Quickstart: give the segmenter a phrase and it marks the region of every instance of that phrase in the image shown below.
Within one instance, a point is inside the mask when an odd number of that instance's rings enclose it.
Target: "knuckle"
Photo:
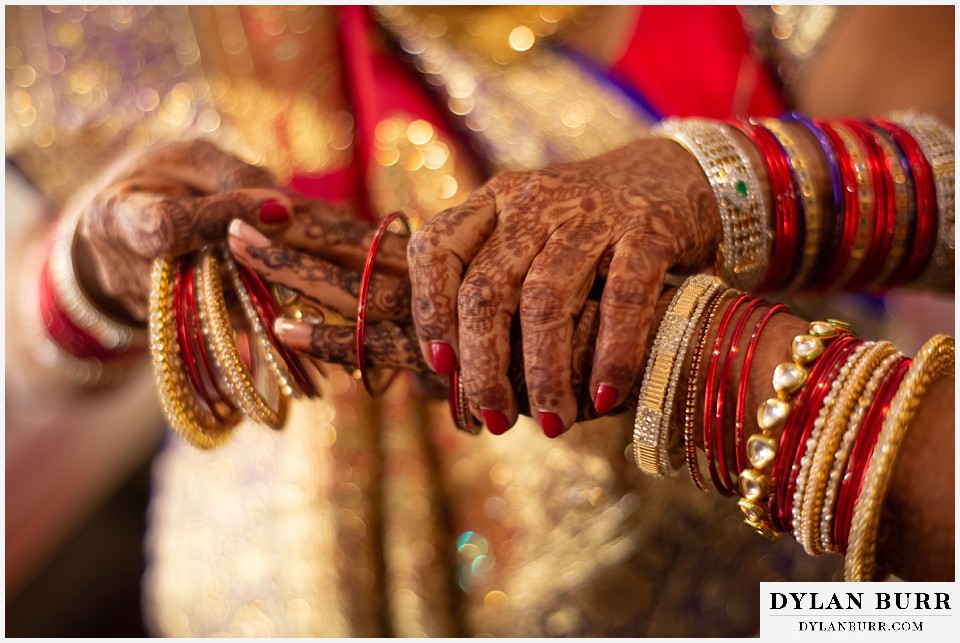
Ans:
[[[528,280],[521,288],[520,299],[520,313],[522,322],[527,328],[547,329],[554,327],[567,321],[569,317],[568,300],[557,286],[549,282]]]
[[[460,286],[457,297],[457,302],[460,327],[468,334],[485,334],[493,332],[497,313],[501,310],[502,297],[494,280],[482,275],[470,275]]]

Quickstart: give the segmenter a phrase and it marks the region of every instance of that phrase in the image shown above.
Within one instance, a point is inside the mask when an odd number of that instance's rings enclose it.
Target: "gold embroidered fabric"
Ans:
[[[401,378],[384,397],[372,403],[354,378],[332,368],[321,399],[291,403],[291,420],[281,433],[244,423],[223,449],[201,453],[172,435],[155,464],[144,590],[150,630],[164,636],[737,636],[757,634],[760,580],[839,580],[840,561],[808,559],[792,541],[764,542],[743,526],[732,506],[676,480],[656,481],[640,475],[622,450],[632,428],[626,416],[575,427],[560,439],[548,440],[528,418],[502,436],[468,436],[454,429],[446,405],[419,400],[413,380]],[[350,163],[353,121],[341,85],[332,7],[29,7],[7,7],[7,154],[50,195],[61,201],[122,150],[157,140],[202,134],[271,168],[280,177],[338,169]],[[427,82],[443,90],[446,106],[498,169],[518,169],[591,156],[636,138],[647,124],[631,103],[543,44],[582,11],[498,8],[493,46],[451,36],[470,29],[470,8],[455,16],[430,8],[385,7],[376,15],[413,59]],[[371,199],[381,213],[400,208],[421,219],[464,198],[480,181],[459,144],[425,122],[398,111],[377,127]]]

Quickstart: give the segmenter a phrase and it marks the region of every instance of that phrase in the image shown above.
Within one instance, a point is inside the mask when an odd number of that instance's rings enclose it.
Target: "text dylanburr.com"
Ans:
[[[761,583],[760,602],[760,638],[772,640],[784,636],[793,641],[808,637],[834,636],[846,640],[858,637],[896,637],[914,640],[954,640],[960,623],[953,621],[954,609],[960,598],[956,583],[917,583],[895,582],[860,583],[772,583]]]

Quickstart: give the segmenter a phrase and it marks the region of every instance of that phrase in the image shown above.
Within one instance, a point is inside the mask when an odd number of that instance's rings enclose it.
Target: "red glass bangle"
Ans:
[[[255,308],[268,339],[278,352],[290,371],[291,375],[299,388],[306,396],[317,397],[319,393],[309,378],[299,356],[291,350],[278,339],[274,331],[274,321],[281,316],[281,311],[266,284],[259,275],[245,266],[238,264],[238,272],[242,282],[247,289],[249,297]]]
[[[778,217],[782,218],[782,238],[778,246],[781,250],[780,255],[774,258],[778,268],[768,271],[769,283],[763,287],[772,290],[781,288],[792,281],[800,265],[799,260],[802,254],[803,235],[801,229],[800,212],[797,206],[798,190],[786,151],[771,131],[761,125],[752,124],[755,135],[768,166],[773,168],[776,176],[776,181],[772,184],[775,188],[775,203],[778,209]]]
[[[744,418],[749,377],[755,351],[760,337],[765,327],[772,317],[781,312],[788,312],[788,307],[782,303],[778,303],[766,310],[757,323],[751,335],[745,354],[738,387],[735,411],[735,446],[737,469],[737,476],[749,466],[747,458],[744,435]]]
[[[185,313],[190,347],[194,355],[199,357],[203,369],[200,373],[206,395],[204,401],[209,403],[211,412],[217,417],[221,415],[215,405],[223,405],[229,413],[237,410],[230,397],[225,393],[204,341],[203,332],[200,321],[195,290],[195,283],[197,267],[188,263],[184,258],[180,263],[184,281]]]
[[[774,289],[789,279],[796,241],[796,230],[795,211],[790,211],[795,202],[788,167],[779,149],[774,136],[767,130],[754,124],[731,120],[727,122],[749,138],[763,158],[773,197],[773,213],[776,232],[771,251],[771,261],[766,274],[756,290],[767,290]]]
[[[819,410],[832,382],[839,370],[842,363],[860,342],[847,333],[830,343],[809,373],[806,383],[795,401],[782,433],[777,455],[771,474],[772,493],[769,498],[769,514],[777,531],[789,531],[792,517],[792,503],[787,502],[793,490],[791,483],[799,471],[799,451],[804,448],[813,424],[813,420]]]
[[[191,388],[218,421],[223,422],[224,418],[219,415],[215,403],[208,397],[206,388],[201,378],[195,354],[191,348],[189,335],[185,296],[185,290],[184,260],[177,260],[174,277],[173,292],[173,305],[174,321],[177,333],[177,342],[181,360]]]
[[[898,168],[904,182],[902,187],[897,188],[895,183],[893,200],[894,214],[894,226],[892,236],[891,253],[896,247],[897,257],[886,256],[881,270],[882,274],[871,286],[877,290],[883,290],[889,287],[891,278],[901,270],[909,258],[909,251],[912,247],[916,232],[917,222],[917,209],[915,183],[909,161],[902,149],[888,132],[870,120],[869,126],[874,135],[886,145],[880,145],[885,151],[885,161],[892,176],[897,175],[893,168]]]
[[[381,222],[374,236],[367,254],[361,279],[358,301],[356,324],[356,345],[357,363],[363,384],[371,396],[379,395],[389,387],[398,372],[393,370],[380,386],[375,388],[370,378],[366,362],[365,343],[365,330],[368,293],[377,251],[383,236],[391,223],[398,218],[404,222],[408,229],[412,231],[409,220],[403,213],[398,211],[387,215]]]
[[[721,427],[717,434],[721,436],[727,435],[724,429],[727,425],[725,418],[725,403],[728,392],[732,370],[736,355],[740,353],[740,342],[748,320],[755,310],[767,302],[759,299],[752,299],[747,305],[741,315],[735,327],[727,350],[722,363],[719,368],[721,372],[719,380],[715,416],[716,426]],[[719,460],[721,464],[720,475],[726,479],[728,469],[727,464],[728,454],[726,441],[721,438],[717,444]],[[731,486],[736,490],[739,473],[744,467],[739,467],[739,460],[735,454],[734,459],[736,469],[731,477]],[[739,447],[734,433],[734,451],[737,452]],[[745,373],[741,375],[745,379]]]
[[[717,376],[718,363],[724,338],[737,309],[746,301],[752,297],[745,293],[739,296],[726,310],[721,320],[708,365],[703,413],[703,437],[705,457],[711,479],[718,492],[724,495],[734,495],[736,487],[727,479],[723,452],[721,447],[717,458],[717,444],[722,445],[722,426],[716,426],[714,422],[714,409],[717,392],[715,387]],[[718,467],[722,467],[724,475],[721,479]]]
[[[907,260],[902,267],[890,280],[890,286],[907,283],[914,279],[925,269],[933,254],[937,235],[938,219],[935,184],[932,170],[919,145],[908,132],[894,123],[875,117],[874,122],[887,132],[905,154],[910,164],[915,188],[917,208],[917,225],[913,244]]]
[[[843,187],[843,209],[836,215],[842,220],[842,224],[833,228],[839,231],[839,238],[834,255],[833,261],[828,269],[820,286],[826,288],[832,286],[840,275],[851,257],[859,221],[859,206],[857,174],[851,157],[838,133],[827,123],[823,121],[815,121],[817,125],[829,139],[837,156]]]
[[[894,190],[893,177],[887,165],[883,151],[870,128],[858,121],[846,118],[843,123],[853,135],[859,139],[866,152],[866,162],[870,173],[875,195],[872,217],[873,225],[867,252],[860,267],[845,286],[852,289],[861,287],[872,280],[878,273],[892,245],[896,213],[893,195]]]
[[[873,402],[864,417],[850,456],[838,493],[834,515],[833,538],[838,551],[842,553],[846,551],[854,506],[862,488],[864,474],[891,403],[913,360],[904,357],[890,372],[877,392]]]

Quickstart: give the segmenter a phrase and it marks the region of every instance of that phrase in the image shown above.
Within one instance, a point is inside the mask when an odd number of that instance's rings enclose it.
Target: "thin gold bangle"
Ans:
[[[955,343],[952,337],[940,334],[933,337],[924,344],[910,366],[893,399],[874,448],[864,478],[862,490],[855,503],[849,543],[845,559],[845,581],[879,581],[883,575],[876,562],[876,553],[881,510],[887,494],[896,458],[905,435],[923,397],[931,385],[942,378],[953,376],[955,367]]]
[[[199,259],[198,285],[209,333],[214,363],[227,384],[227,393],[234,405],[255,421],[275,429],[281,429],[286,419],[286,396],[278,395],[278,410],[271,409],[269,403],[258,391],[250,374],[240,358],[236,343],[236,336],[230,323],[221,283],[220,263],[210,247],[201,251]]]

